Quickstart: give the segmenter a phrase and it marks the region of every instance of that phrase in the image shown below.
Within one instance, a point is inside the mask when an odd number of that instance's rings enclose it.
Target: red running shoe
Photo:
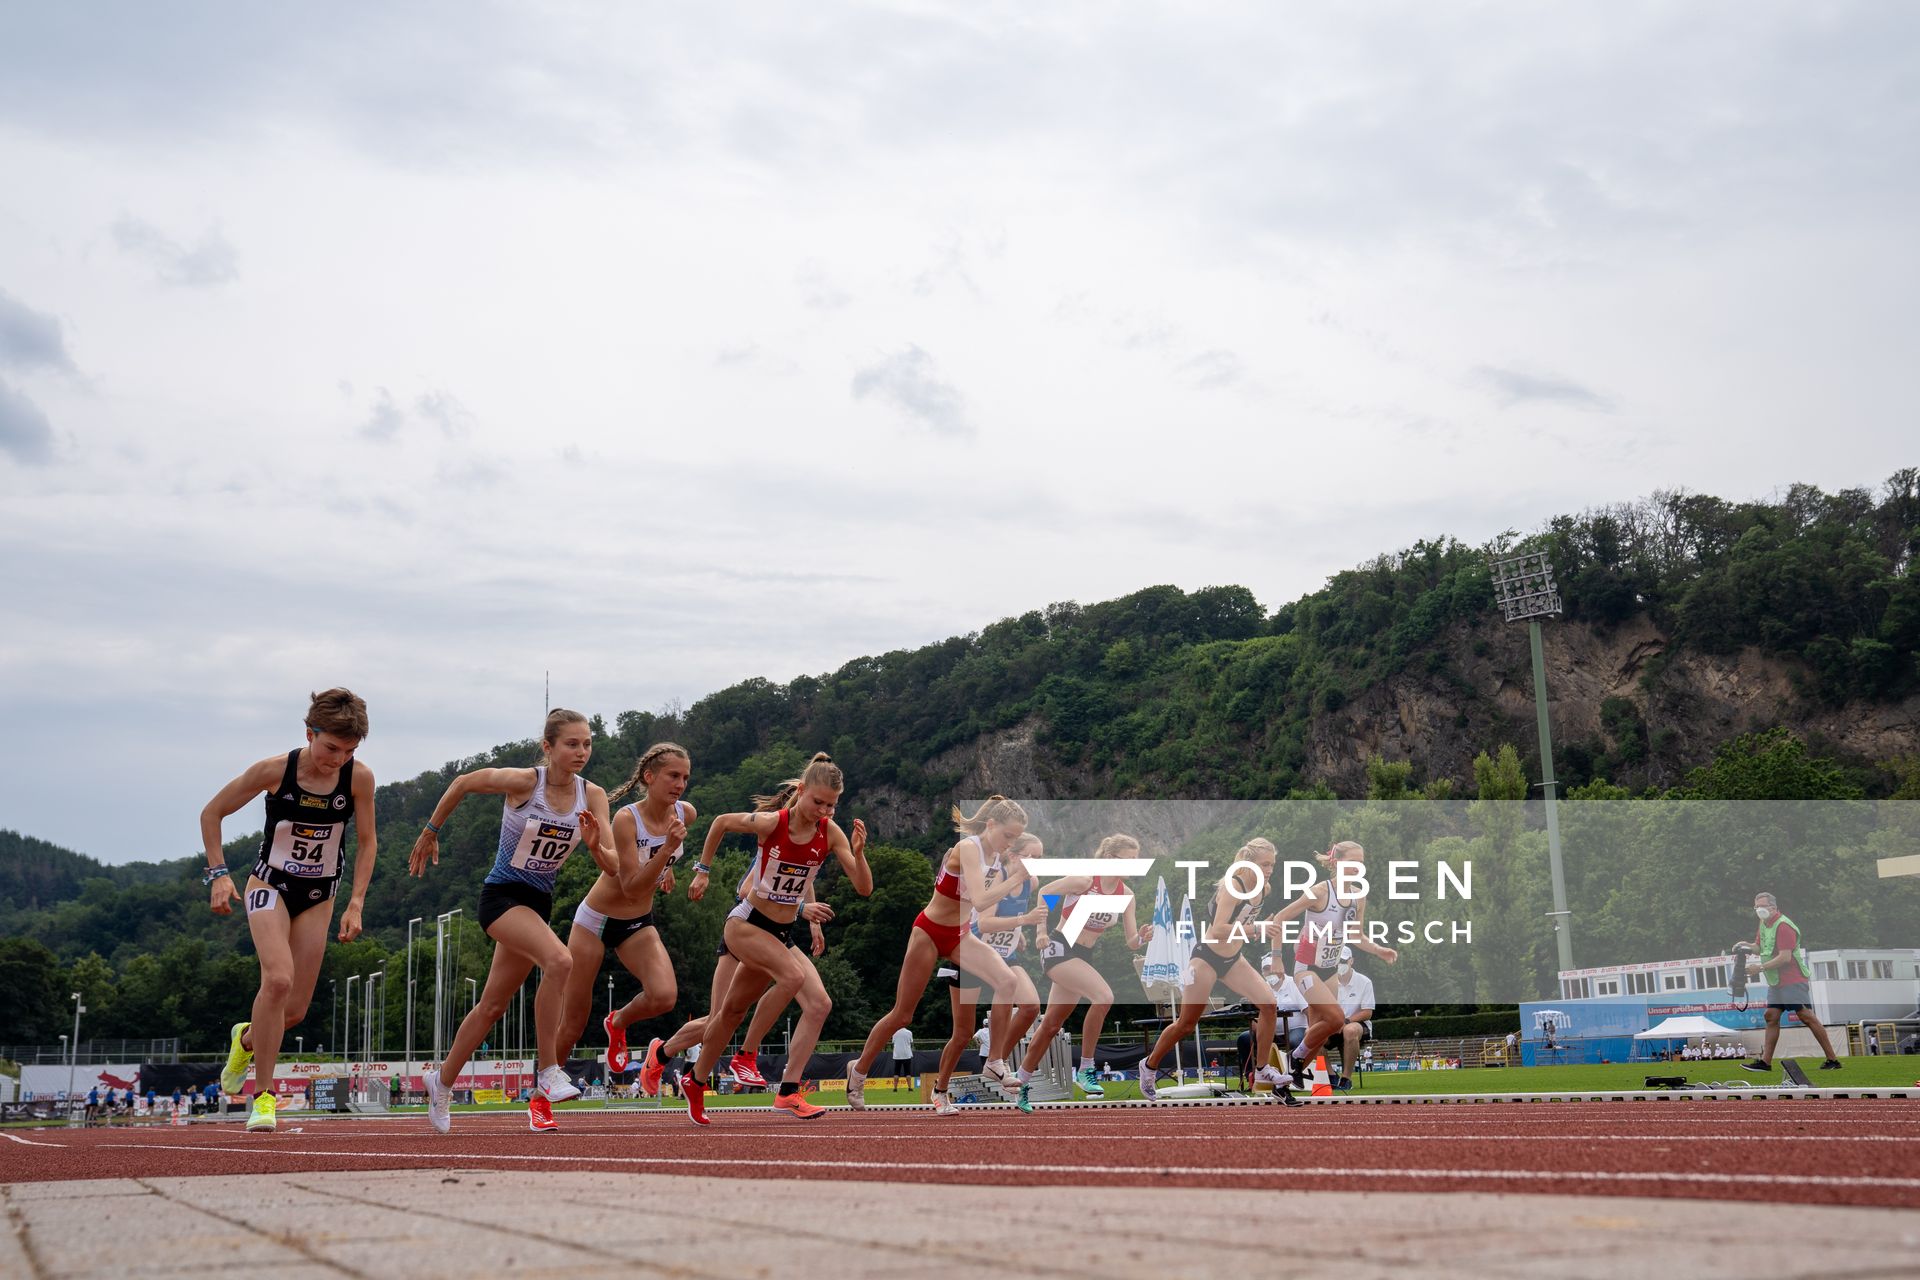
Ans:
[[[608,1038],[607,1067],[612,1073],[624,1073],[628,1068],[628,1053],[624,1028],[615,1026],[612,1021],[613,1015],[611,1011],[603,1020],[603,1027]]]
[[[704,1099],[706,1088],[689,1074],[682,1082],[682,1086],[688,1106],[688,1114],[693,1123],[704,1126],[710,1124],[705,1112]]]
[[[663,1041],[656,1036],[650,1042],[647,1047],[640,1073],[639,1081],[641,1092],[647,1097],[658,1097],[665,1065],[660,1059],[659,1051]]]
[[[557,1125],[553,1117],[548,1099],[542,1094],[536,1093],[531,1096],[528,1105],[529,1129],[535,1132],[557,1131]]]
[[[737,1053],[731,1057],[728,1066],[729,1071],[742,1086],[748,1089],[758,1090],[767,1088],[767,1081],[757,1068],[757,1055],[749,1055],[742,1053]]]
[[[774,1108],[778,1111],[785,1111],[799,1119],[812,1119],[826,1114],[827,1108],[809,1102],[801,1092],[775,1097]]]

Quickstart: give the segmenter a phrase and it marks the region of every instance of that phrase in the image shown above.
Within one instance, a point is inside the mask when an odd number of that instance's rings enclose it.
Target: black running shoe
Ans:
[[[1842,1064],[1839,1060],[1830,1058],[1824,1061],[1819,1068],[1821,1070],[1838,1070],[1842,1068]]]
[[[1759,1059],[1753,1059],[1742,1064],[1744,1070],[1760,1073],[1769,1072],[1773,1070],[1772,1064]]]

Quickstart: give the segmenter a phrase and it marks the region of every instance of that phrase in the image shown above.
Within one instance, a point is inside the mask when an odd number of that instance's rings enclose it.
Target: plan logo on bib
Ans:
[[[1104,878],[1125,878],[1145,875],[1152,869],[1153,860],[1145,858],[1049,858],[1025,859],[1025,866],[1037,876],[1086,876],[1097,882]],[[1089,892],[1080,895],[1061,926],[1060,935],[1069,946],[1076,944],[1090,917],[1099,912],[1122,913],[1131,899],[1131,894],[1109,894]],[[1058,908],[1059,895],[1048,895],[1046,901],[1049,908]]]

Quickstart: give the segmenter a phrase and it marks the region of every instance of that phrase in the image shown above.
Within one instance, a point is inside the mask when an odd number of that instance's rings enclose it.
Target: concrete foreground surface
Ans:
[[[1704,1201],[1521,1195],[987,1187],[452,1169],[1,1184],[0,1276],[37,1278],[202,1275],[305,1277],[672,1276],[736,1280],[791,1276],[892,1280],[902,1276],[1170,1277],[1299,1274],[1333,1268],[1341,1277],[1651,1277],[1912,1277],[1920,1264],[1920,1211]]]

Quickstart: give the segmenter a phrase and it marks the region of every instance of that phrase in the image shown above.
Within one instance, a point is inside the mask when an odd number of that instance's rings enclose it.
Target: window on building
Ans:
[[[1823,961],[1814,963],[1814,977],[1819,980],[1836,980],[1839,975],[1839,968],[1837,962],[1829,961]]]
[[[1662,989],[1668,991],[1688,989],[1687,975],[1681,973],[1667,973],[1662,976]]]
[[[1653,974],[1648,972],[1637,972],[1626,975],[1627,989],[1630,994],[1650,994],[1655,990]]]
[[[1891,980],[1894,976],[1894,963],[1890,960],[1877,960],[1870,962],[1871,975],[1874,979],[1885,980]]]
[[[1866,961],[1846,961],[1846,970],[1848,979],[1865,979],[1868,975],[1868,966]]]
[[[1728,967],[1723,965],[1709,965],[1696,968],[1693,972],[1697,989],[1708,990],[1727,986],[1729,980]]]
[[[1590,998],[1592,994],[1592,980],[1588,978],[1572,978],[1563,980],[1563,998],[1572,999],[1581,999]]]
[[[1599,996],[1618,996],[1620,992],[1620,980],[1616,978],[1594,980],[1594,995]]]

